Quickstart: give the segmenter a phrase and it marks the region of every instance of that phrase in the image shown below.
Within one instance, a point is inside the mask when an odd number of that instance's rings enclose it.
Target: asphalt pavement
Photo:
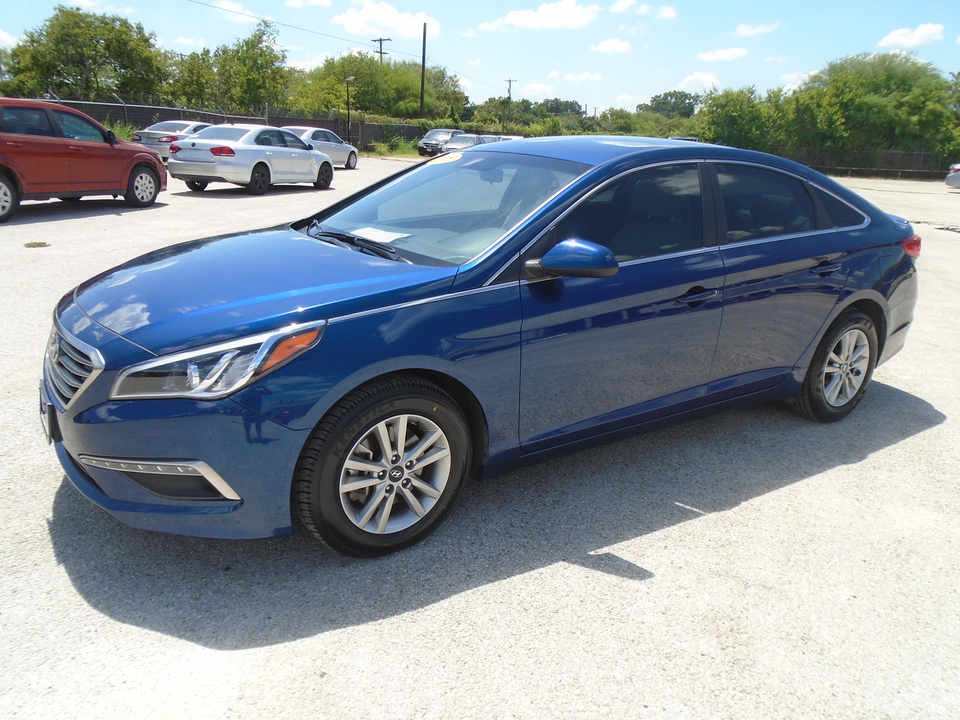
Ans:
[[[419,546],[376,561],[347,559],[302,536],[239,543],[169,536],[127,528],[82,498],[69,484],[42,434],[37,412],[37,386],[54,303],[77,283],[131,257],[172,243],[297,220],[400,168],[398,162],[364,157],[356,171],[337,171],[331,191],[289,185],[257,198],[225,184],[192,194],[176,179],[153,207],[137,211],[109,198],[24,203],[18,215],[0,228],[0,362],[7,372],[0,393],[0,489],[0,686],[0,717],[49,719],[248,718],[422,719],[490,718],[904,718],[953,720],[960,715],[960,389],[956,368],[960,350],[960,193],[941,182],[842,179],[879,206],[912,221],[923,239],[918,312],[904,351],[877,370],[870,392],[850,418],[829,426],[803,421],[778,403],[740,409],[578,453],[469,486],[442,528]]]

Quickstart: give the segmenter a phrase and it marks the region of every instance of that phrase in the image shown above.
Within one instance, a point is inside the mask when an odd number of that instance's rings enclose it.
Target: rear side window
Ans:
[[[863,213],[841,200],[815,186],[813,191],[827,215],[828,227],[852,227],[861,225],[866,219]]]
[[[808,232],[815,229],[815,215],[813,203],[803,184],[796,178],[771,170],[754,166],[717,164],[716,168],[723,205],[726,224],[726,242],[733,243],[775,236]]]
[[[2,130],[9,133],[15,134],[39,136],[56,136],[45,110],[38,108],[16,107],[4,107],[2,111]]]

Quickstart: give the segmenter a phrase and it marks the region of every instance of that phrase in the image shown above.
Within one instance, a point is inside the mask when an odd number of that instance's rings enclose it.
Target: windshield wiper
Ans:
[[[396,249],[388,244],[348,233],[325,230],[318,225],[313,225],[308,229],[313,237],[330,239],[335,244],[341,246],[353,246],[359,249],[364,249],[380,257],[406,263],[413,264],[409,259],[403,257],[397,253]]]

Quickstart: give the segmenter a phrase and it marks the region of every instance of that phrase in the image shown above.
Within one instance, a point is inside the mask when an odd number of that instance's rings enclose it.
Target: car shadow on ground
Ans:
[[[945,416],[924,400],[877,382],[858,409],[843,422],[825,425],[803,421],[778,402],[736,410],[608,444],[469,485],[445,524],[425,542],[400,553],[370,561],[347,558],[328,550],[299,530],[293,537],[253,541],[222,541],[172,536],[127,528],[82,498],[65,477],[55,496],[49,530],[57,559],[86,603],[113,619],[216,649],[241,649],[282,643],[419,609],[466,591],[564,561],[643,583],[653,573],[602,549],[734,506],[829,470],[854,463],[944,422]]]
[[[186,198],[196,198],[201,199],[205,196],[213,196],[219,199],[240,199],[245,198],[249,199],[263,196],[251,195],[245,187],[224,183],[212,183],[203,191],[191,191],[184,186],[180,189],[175,187],[167,190],[173,194]],[[298,184],[286,184],[272,185],[266,194],[294,194],[302,192],[324,192],[335,189],[333,184],[328,188],[321,190],[306,182]]]
[[[85,197],[78,201],[69,202],[60,200],[38,201],[25,201],[21,203],[14,216],[5,224],[9,226],[24,224],[35,224],[61,221],[67,219],[108,215],[118,216],[141,212],[151,212],[167,206],[159,199],[146,208],[135,208],[126,204],[122,197],[114,199],[107,197]]]

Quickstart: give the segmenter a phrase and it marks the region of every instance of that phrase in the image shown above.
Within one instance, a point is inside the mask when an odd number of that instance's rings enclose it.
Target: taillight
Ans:
[[[230,147],[224,146],[220,146],[209,149],[213,155],[221,157],[234,157],[236,152]]]
[[[900,243],[906,253],[913,258],[918,258],[921,251],[921,238],[916,235],[904,240]]]
[[[162,143],[171,143],[179,139],[179,137],[175,135],[168,135],[166,136],[161,136],[157,138],[157,142]]]
[[[139,142],[142,138],[139,134],[134,133],[131,137],[132,141],[135,142]]]
[[[171,144],[170,149],[170,153],[175,153],[179,152],[181,148],[177,145],[175,144]]]

